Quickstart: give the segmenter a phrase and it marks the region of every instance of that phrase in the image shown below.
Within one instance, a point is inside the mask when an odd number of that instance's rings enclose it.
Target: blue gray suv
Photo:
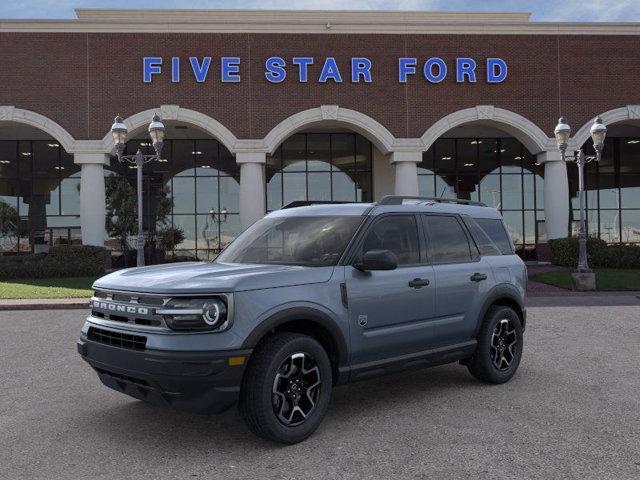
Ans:
[[[202,413],[223,411],[238,402],[240,413],[252,431],[261,437],[283,443],[300,442],[313,433],[325,415],[333,386],[398,371],[455,362],[465,365],[473,376],[486,383],[506,383],[515,373],[522,357],[525,314],[526,267],[515,252],[500,215],[496,210],[473,202],[392,196],[372,204],[322,204],[287,207],[271,213],[244,232],[213,261],[170,264],[121,270],[95,281],[90,316],[85,320],[77,351],[91,365],[106,386],[147,402]]]

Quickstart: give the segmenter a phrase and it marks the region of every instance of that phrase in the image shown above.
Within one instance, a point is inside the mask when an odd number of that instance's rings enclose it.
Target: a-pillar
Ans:
[[[410,196],[419,196],[418,183],[417,164],[422,161],[422,151],[399,151],[391,153],[391,163],[395,168],[395,195]]]
[[[545,221],[547,235],[548,239],[563,238],[568,237],[569,211],[569,189],[566,162],[562,160],[560,152],[552,151],[539,153],[537,156],[538,163],[544,164],[544,199]]]
[[[263,152],[238,152],[236,155],[236,161],[240,166],[240,217],[241,227],[243,231],[265,215],[265,172],[266,154]]]
[[[109,165],[109,156],[102,153],[74,153],[74,163],[81,165],[80,204],[81,236],[83,245],[89,245],[104,246],[105,236],[105,223],[106,209],[105,196],[104,165]]]

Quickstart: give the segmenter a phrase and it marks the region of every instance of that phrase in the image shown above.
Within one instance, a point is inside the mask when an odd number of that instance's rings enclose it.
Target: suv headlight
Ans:
[[[224,300],[220,298],[194,299],[186,299],[177,298],[169,300],[161,309],[156,310],[157,314],[163,315],[165,321],[170,328],[176,330],[198,330],[221,331],[226,329],[229,325],[228,311],[227,306]]]

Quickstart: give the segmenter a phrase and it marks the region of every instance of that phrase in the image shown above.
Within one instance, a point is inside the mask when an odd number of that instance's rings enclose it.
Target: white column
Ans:
[[[80,204],[81,232],[83,245],[90,245],[103,246],[106,237],[105,228],[106,205],[105,200],[105,187],[103,166],[109,162],[109,157],[102,153],[74,153],[74,162],[81,165]]]
[[[412,196],[419,196],[418,187],[417,164],[422,161],[422,151],[400,151],[391,153],[391,163],[395,168],[395,195]]]
[[[548,152],[543,152],[537,155],[537,161],[544,164],[544,198],[545,220],[547,235],[548,239],[563,238],[568,237],[569,207],[569,191],[566,162],[562,161],[560,152],[552,151]]]
[[[241,227],[243,231],[265,215],[266,210],[265,205],[265,175],[264,168],[266,161],[266,154],[263,152],[238,152],[236,155],[236,161],[240,166],[240,217]]]

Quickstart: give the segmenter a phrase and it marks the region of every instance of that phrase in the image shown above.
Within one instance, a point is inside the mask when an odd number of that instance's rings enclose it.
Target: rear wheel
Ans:
[[[240,413],[250,429],[260,437],[280,443],[291,444],[304,440],[314,432],[324,417],[328,406],[332,385],[332,372],[330,362],[327,354],[319,342],[309,336],[292,333],[279,333],[272,336],[258,346],[252,355],[243,380],[239,405]]]
[[[512,378],[518,367],[522,356],[523,346],[523,336],[520,318],[514,310],[505,306],[493,306],[488,311],[483,321],[477,338],[478,344],[475,352],[468,364],[468,368],[471,374],[478,379],[485,382],[498,384],[506,382]]]

